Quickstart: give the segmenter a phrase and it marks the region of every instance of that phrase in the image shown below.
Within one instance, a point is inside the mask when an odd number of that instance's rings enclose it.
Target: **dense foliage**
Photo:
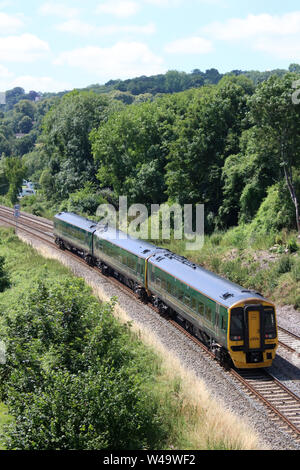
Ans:
[[[0,257],[0,292],[2,292],[7,288],[8,288],[10,284],[9,277],[4,265],[5,263],[5,258],[1,256]]]
[[[158,408],[158,403],[145,386],[152,373],[151,359],[134,339],[126,326],[121,327],[112,316],[113,303],[101,306],[81,280],[67,279],[62,282],[37,282],[19,302],[19,307],[5,312],[4,317],[5,342],[7,346],[6,364],[0,366],[1,384],[1,399],[5,401],[14,419],[5,433],[4,440],[7,449],[127,449],[154,448],[167,437]]]
[[[111,81],[102,86],[93,85],[86,90],[67,93],[60,96],[37,97],[23,95],[18,89],[12,95],[8,109],[0,118],[0,145],[3,155],[0,164],[0,195],[9,193],[7,199],[14,203],[22,174],[40,185],[39,195],[24,201],[25,207],[41,215],[45,209],[55,211],[61,209],[73,210],[88,215],[94,215],[98,204],[106,201],[118,207],[118,196],[126,195],[130,203],[155,204],[178,202],[182,204],[205,204],[206,231],[211,232],[254,221],[262,204],[275,186],[288,210],[286,218],[274,217],[270,228],[276,231],[285,226],[300,231],[298,202],[299,194],[299,140],[300,106],[292,102],[293,85],[299,78],[300,66],[292,63],[288,70],[277,70],[265,73],[236,71],[223,75],[214,69],[203,72],[195,70],[190,74],[170,70],[164,75],[121,81]],[[278,208],[275,204],[269,209],[275,214]],[[23,161],[19,169],[16,158]],[[15,133],[23,131],[16,139]]]

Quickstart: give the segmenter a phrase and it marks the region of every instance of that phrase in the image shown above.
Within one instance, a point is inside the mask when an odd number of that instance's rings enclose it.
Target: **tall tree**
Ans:
[[[70,193],[79,189],[87,182],[92,182],[96,180],[95,175],[95,169],[93,157],[91,151],[91,144],[89,140],[89,135],[93,128],[98,127],[100,123],[106,118],[108,112],[109,102],[108,98],[96,94],[92,92],[82,92],[74,91],[67,94],[56,104],[52,107],[45,117],[43,124],[43,133],[41,137],[44,153],[48,161],[45,161],[45,165],[55,181],[54,191],[51,196],[58,199],[65,199]]]
[[[20,158],[14,157],[7,157],[4,162],[4,173],[9,183],[9,190],[7,195],[12,204],[15,204],[18,200],[18,195],[22,187],[23,180],[26,175],[26,169]]]
[[[282,78],[275,76],[271,77],[257,88],[256,92],[249,101],[250,109],[250,118],[255,125],[263,131],[259,134],[266,140],[275,144],[274,159],[274,164],[281,168],[293,203],[295,208],[295,215],[298,232],[300,233],[299,206],[299,202],[294,180],[295,169],[299,168],[300,160],[300,105],[293,104],[292,95],[294,91],[292,84],[300,78],[300,74],[288,73]]]

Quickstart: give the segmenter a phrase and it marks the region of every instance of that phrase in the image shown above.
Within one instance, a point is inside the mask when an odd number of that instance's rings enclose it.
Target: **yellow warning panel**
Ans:
[[[258,311],[252,310],[254,311],[250,310],[248,312],[248,318],[249,340],[249,348],[252,349],[256,349],[260,348],[260,312]]]

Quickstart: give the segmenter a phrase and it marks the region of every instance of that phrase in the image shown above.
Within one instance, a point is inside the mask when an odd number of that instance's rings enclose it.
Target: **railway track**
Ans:
[[[279,345],[287,350],[292,353],[296,353],[299,357],[300,355],[300,337],[296,335],[281,327],[278,327]]]
[[[284,431],[290,432],[296,440],[300,442],[300,398],[273,377],[264,369],[238,371],[233,368],[226,372],[239,382],[248,394],[260,400],[267,408],[270,417],[278,427]],[[36,217],[22,212],[18,222],[18,229],[48,244],[53,248],[58,249],[54,242],[52,231],[53,226],[51,222],[40,220]],[[279,340],[280,345],[291,352],[299,355],[300,347],[300,337],[297,336],[284,329],[279,327]],[[204,344],[174,320],[166,316],[165,318],[176,328],[200,347],[204,354],[214,359],[214,356]],[[3,222],[15,228],[15,221],[13,215],[13,210],[0,206],[0,223]],[[138,302],[142,303],[128,287],[122,284],[114,278],[110,276],[109,280],[115,284]],[[70,252],[65,252],[70,256],[74,257],[78,262],[82,263],[86,268],[95,272],[95,270],[101,275],[101,271],[97,268],[88,266],[84,261],[76,255]],[[150,304],[147,304],[158,313],[158,310]]]

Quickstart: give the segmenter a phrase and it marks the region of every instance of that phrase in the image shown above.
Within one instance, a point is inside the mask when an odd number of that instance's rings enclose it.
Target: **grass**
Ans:
[[[0,403],[0,450],[5,450],[5,448],[3,443],[1,440],[1,434],[4,430],[5,425],[7,425],[10,421],[11,423],[12,418],[8,413],[7,407],[2,403]]]
[[[258,438],[253,430],[244,422],[217,403],[205,386],[194,374],[187,372],[182,366],[157,340],[153,333],[138,325],[132,325],[132,333],[143,342],[144,346],[152,355],[152,369],[154,373],[154,378],[149,376],[149,381],[144,385],[152,390],[169,426],[169,439],[167,448],[174,449],[256,449],[260,448]],[[0,255],[5,256],[7,269],[11,279],[11,288],[0,294],[0,312],[8,306],[12,308],[22,292],[26,292],[33,280],[38,278],[57,279],[72,275],[71,271],[56,260],[50,258],[53,254],[47,253],[47,249],[43,248],[43,254],[46,258],[41,256],[33,248],[22,242],[14,235],[12,229],[0,229]],[[0,431],[10,418],[3,402],[0,406]],[[124,310],[117,303],[115,313],[121,324],[130,320]],[[108,300],[100,288],[93,286],[95,295],[103,301]],[[144,355],[149,357],[149,353]]]

